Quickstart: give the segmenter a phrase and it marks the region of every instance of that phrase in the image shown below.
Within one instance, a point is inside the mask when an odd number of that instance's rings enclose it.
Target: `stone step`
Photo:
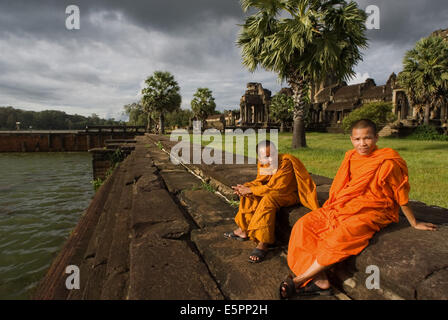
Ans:
[[[131,244],[130,251],[131,271],[130,276],[129,299],[134,300],[221,300],[223,297],[215,282],[209,274],[206,266],[201,260],[196,253],[193,252],[186,241],[173,240],[160,237],[155,232],[133,240]],[[159,229],[163,230],[168,227],[169,223],[164,223],[159,225]]]
[[[105,279],[101,292],[101,299],[108,300],[125,300],[127,295],[129,284],[129,250],[131,233],[130,235],[130,212],[132,208],[133,185],[123,185],[120,201],[116,213],[115,225],[112,231],[113,237],[110,247],[107,262]]]
[[[238,208],[231,207],[221,196],[213,192],[210,187],[190,190],[190,181],[194,178],[192,174],[186,173],[177,173],[180,179],[171,181],[172,175],[164,175],[162,170],[161,175],[170,191],[176,194],[181,204],[191,216],[200,229],[193,229],[191,238],[220,288],[227,299],[278,299],[278,291],[280,283],[288,274],[288,270],[284,256],[284,248],[278,247],[270,251],[268,260],[260,264],[251,264],[248,260],[250,252],[256,245],[252,242],[243,242],[227,240],[223,237],[223,232],[235,229],[234,218]],[[312,299],[336,299],[336,297],[315,297]],[[260,285],[260,279],[263,279],[263,285]],[[272,278],[271,273],[275,274]]]
[[[70,293],[65,286],[65,282],[68,276],[65,272],[67,266],[72,265],[81,266],[87,248],[90,240],[95,230],[104,207],[108,204],[108,199],[116,181],[118,180],[117,174],[112,174],[97,191],[94,198],[89,205],[89,206],[81,217],[77,225],[55,259],[44,277],[41,281],[32,299],[59,299],[57,300],[66,299]],[[72,293],[81,291],[79,290],[73,290]],[[81,276],[81,281],[84,279]]]
[[[434,232],[421,231],[411,228],[402,214],[400,218],[400,223],[391,225],[375,235],[370,244],[360,255],[353,257],[334,267],[333,277],[338,286],[345,291],[351,297],[357,299],[448,299],[448,282],[443,278],[448,269],[448,247],[446,243],[448,223],[448,209],[427,206],[420,202],[410,201],[410,205],[413,209],[417,219],[439,225],[439,230]],[[232,185],[252,180],[256,173],[256,165],[207,165],[202,164],[188,166],[209,182],[222,190],[228,189]],[[276,231],[280,244],[286,244],[289,240],[289,235],[292,227],[298,219],[311,210],[303,207],[297,206],[289,208],[282,208],[278,215]],[[207,262],[208,258],[217,259],[218,254],[213,252],[209,247],[214,245],[225,252],[223,242],[219,240],[221,231],[216,225],[215,229],[197,230],[193,231],[193,239]],[[370,274],[366,274],[366,268],[371,265],[377,265],[381,274],[381,289],[373,290],[366,289],[365,281]],[[327,200],[332,180],[328,178],[312,175],[317,187],[319,201],[321,205]],[[173,145],[166,137],[149,136],[153,143],[160,142],[168,152]],[[213,268],[209,265],[210,269],[221,272],[218,264]],[[194,204],[188,204],[187,207],[194,207]],[[241,254],[232,251],[234,255]]]
[[[142,181],[147,181],[150,185],[152,180],[144,175],[134,188],[133,206],[131,214],[131,223],[132,237],[130,245],[130,271],[128,299],[219,299],[223,298],[215,282],[209,274],[206,266],[190,245],[188,241],[189,232],[192,227],[167,190],[163,189],[155,189],[148,185],[137,185]]]
[[[120,202],[120,198],[115,196],[117,193],[120,194],[120,190],[124,184],[125,171],[121,163],[114,171],[113,176],[115,176],[113,187],[105,204],[94,232],[93,233],[88,246],[84,253],[83,259],[80,265],[80,285],[81,289],[72,291],[67,299],[100,299],[102,284],[104,280],[107,263],[109,248],[113,235],[110,231],[114,228],[116,209]]]
[[[243,242],[224,238],[223,233],[233,230],[236,224],[224,224],[219,226],[193,230],[192,233],[192,239],[219,285],[221,290],[227,299],[234,300],[275,300],[279,299],[279,287],[281,283],[290,273],[282,247],[273,248],[268,254],[262,263],[251,263],[248,261],[250,253],[254,247],[254,243],[250,241]],[[310,297],[306,299],[311,299],[337,300],[335,296],[328,297]],[[300,300],[304,300],[305,298],[301,296]]]

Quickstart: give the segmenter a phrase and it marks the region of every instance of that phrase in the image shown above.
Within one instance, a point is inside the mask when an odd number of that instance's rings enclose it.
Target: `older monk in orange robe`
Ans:
[[[430,223],[417,222],[411,209],[408,205],[410,185],[408,179],[408,171],[406,163],[397,152],[389,148],[379,149],[376,145],[378,138],[376,126],[371,120],[363,119],[352,124],[351,139],[354,149],[347,152],[341,166],[336,175],[330,190],[329,198],[322,207],[307,214],[296,222],[292,230],[288,250],[288,264],[296,277],[285,280],[280,287],[280,298],[287,298],[293,295],[332,294],[330,284],[325,273],[325,269],[353,255],[357,255],[366,247],[374,234],[392,222],[398,222],[400,206],[412,227],[422,230],[435,230],[435,226]]]
[[[239,210],[234,220],[239,228],[232,232],[224,233],[225,237],[240,240],[246,240],[250,239],[256,242],[257,246],[250,255],[249,261],[254,263],[263,261],[269,245],[275,243],[275,225],[276,213],[279,208],[294,205],[300,203],[313,210],[318,208],[316,186],[303,164],[295,156],[284,154],[278,154],[275,145],[269,141],[264,141],[257,146],[258,156],[258,166],[257,177],[254,181],[232,187],[240,198]]]

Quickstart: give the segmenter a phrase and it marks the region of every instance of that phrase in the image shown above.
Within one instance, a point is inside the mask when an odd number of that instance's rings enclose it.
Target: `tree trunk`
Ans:
[[[293,91],[294,109],[293,126],[292,149],[303,148],[307,146],[306,144],[305,127],[304,119],[305,115],[305,98],[307,93],[305,89],[305,80],[301,77],[295,79],[293,78],[289,80],[290,86]]]
[[[152,119],[150,113],[148,113],[147,116],[147,126],[146,131],[147,133],[151,133],[152,125]]]
[[[283,133],[285,131],[284,127],[285,127],[284,123],[282,120],[280,127],[280,133]]]
[[[160,112],[159,121],[159,134],[165,134],[164,121],[164,116],[162,112]]]
[[[429,125],[430,115],[430,105],[428,102],[425,106],[424,123],[425,125]]]

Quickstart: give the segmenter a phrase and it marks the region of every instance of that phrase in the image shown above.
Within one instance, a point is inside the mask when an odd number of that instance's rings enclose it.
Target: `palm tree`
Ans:
[[[403,62],[403,70],[398,77],[399,84],[406,90],[411,102],[415,104],[423,105],[425,109],[424,116],[424,124],[429,125],[431,106],[438,107],[446,101],[446,94],[448,90],[448,42],[441,37],[432,36],[418,41],[414,49],[408,51],[405,55]]]
[[[151,120],[151,115],[156,112],[159,117],[159,133],[164,135],[164,118],[165,114],[180,108],[181,103],[180,88],[172,75],[168,72],[156,71],[152,76],[148,77],[145,82],[147,86],[146,88],[142,89],[142,102],[144,109],[148,116],[148,126]]]
[[[207,117],[215,112],[216,105],[215,100],[212,95],[212,91],[207,88],[198,88],[191,103],[192,110],[197,118],[201,120],[204,125]]]
[[[243,11],[253,10],[256,12],[245,19],[237,43],[242,50],[243,64],[253,73],[259,66],[267,70],[277,73],[281,81],[286,80],[293,91],[294,105],[293,119],[294,123],[292,145],[294,149],[306,146],[305,131],[305,96],[309,95],[309,89],[314,83],[318,83],[330,75],[339,80],[348,80],[355,74],[353,68],[362,58],[360,50],[367,47],[367,40],[365,36],[365,22],[367,17],[365,12],[359,9],[355,2],[348,3],[343,0],[241,0]]]

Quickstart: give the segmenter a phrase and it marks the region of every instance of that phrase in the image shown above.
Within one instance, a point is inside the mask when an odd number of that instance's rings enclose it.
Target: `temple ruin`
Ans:
[[[269,107],[271,99],[271,91],[264,89],[260,83],[248,83],[246,92],[242,97],[240,101],[240,126],[267,126],[269,123]]]

